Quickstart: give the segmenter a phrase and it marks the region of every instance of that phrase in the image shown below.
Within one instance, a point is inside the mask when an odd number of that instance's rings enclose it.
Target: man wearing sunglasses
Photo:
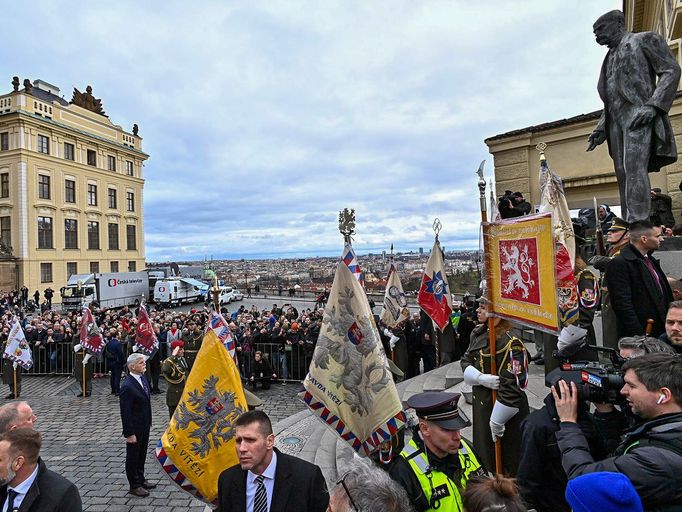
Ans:
[[[437,510],[463,510],[461,495],[470,477],[486,474],[470,443],[461,437],[460,430],[471,425],[467,417],[458,409],[459,393],[427,392],[412,396],[407,403],[408,407],[414,409],[419,420],[418,426],[414,429],[412,438],[395,460],[389,471],[391,477],[405,488],[415,509],[420,512]]]

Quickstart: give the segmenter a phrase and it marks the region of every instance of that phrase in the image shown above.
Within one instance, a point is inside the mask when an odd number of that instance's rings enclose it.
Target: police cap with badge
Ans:
[[[441,392],[424,392],[412,396],[407,400],[407,405],[414,410],[418,418],[429,421],[441,428],[447,430],[460,430],[471,425],[470,421],[457,405],[461,395],[459,393]]]

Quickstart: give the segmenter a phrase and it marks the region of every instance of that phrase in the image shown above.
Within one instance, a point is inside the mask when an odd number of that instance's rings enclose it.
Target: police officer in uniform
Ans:
[[[183,340],[174,340],[171,344],[172,355],[163,361],[161,368],[162,373],[168,384],[167,391],[166,401],[169,411],[169,416],[172,417],[182,395],[189,370],[189,368],[184,356],[184,348],[185,344]]]
[[[461,437],[459,430],[472,425],[457,405],[460,398],[460,393],[434,392],[426,392],[412,396],[407,403],[408,407],[414,409],[420,423],[413,429],[413,436],[390,467],[389,474],[405,488],[416,510],[420,512],[440,510],[445,511],[461,511],[463,507],[461,497],[468,480],[474,476],[484,475],[485,472],[472,448],[472,444]]]

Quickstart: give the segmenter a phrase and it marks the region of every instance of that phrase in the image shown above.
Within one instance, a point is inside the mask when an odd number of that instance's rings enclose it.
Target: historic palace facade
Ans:
[[[143,226],[143,163],[149,156],[142,151],[136,125],[130,133],[111,122],[89,85],[84,93],[74,89],[71,101],[65,101],[58,88],[41,80],[20,80],[15,76],[12,91],[0,96],[0,264],[0,291],[26,285],[31,293],[51,287],[58,292],[70,275],[80,273],[141,270],[145,267]]]

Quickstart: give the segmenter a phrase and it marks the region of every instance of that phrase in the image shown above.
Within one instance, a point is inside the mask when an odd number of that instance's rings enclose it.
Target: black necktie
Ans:
[[[257,487],[254,502],[253,512],[268,512],[267,496],[267,492],[263,482],[265,477],[262,475],[256,476],[255,482],[257,483]]]
[[[19,509],[14,507],[14,501],[18,494],[15,490],[11,489],[8,489],[7,504],[8,502],[7,512],[13,512]]]
[[[146,395],[149,396],[150,393],[149,390],[146,380],[143,375],[142,377],[141,375],[140,379],[144,390]]]

